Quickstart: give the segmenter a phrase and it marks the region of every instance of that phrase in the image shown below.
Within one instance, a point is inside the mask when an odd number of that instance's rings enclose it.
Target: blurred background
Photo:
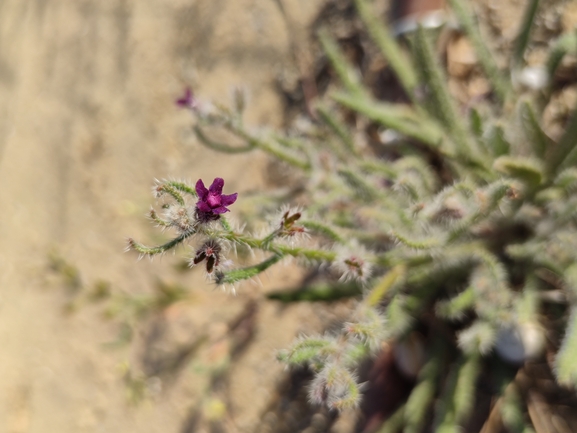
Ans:
[[[265,158],[258,154],[225,157],[203,148],[193,140],[191,115],[173,104],[189,84],[202,100],[229,103],[233,88],[243,85],[251,96],[246,121],[255,125],[279,126],[282,121],[282,100],[275,88],[275,77],[291,64],[289,32],[279,6],[272,0],[79,0],[1,0],[0,7],[0,207],[4,215],[0,224],[0,431],[10,433],[39,432],[193,432],[195,408],[203,398],[210,376],[203,371],[204,365],[218,362],[219,352],[205,355],[214,357],[178,372],[178,380],[160,379],[146,384],[148,403],[132,406],[126,380],[126,368],[145,374],[153,373],[165,347],[156,347],[162,339],[172,351],[195,340],[208,326],[211,343],[227,346],[226,327],[245,312],[250,296],[231,296],[215,290],[198,271],[182,275],[173,269],[176,258],[138,262],[135,254],[124,253],[128,235],[150,243],[160,236],[144,216],[154,201],[150,192],[155,178],[172,178],[192,181],[202,178],[209,184],[217,175],[226,179],[225,191],[241,193],[265,187]],[[275,350],[289,343],[303,320],[313,309],[283,312],[265,304],[258,315],[270,318],[255,336],[259,350],[247,353],[226,393],[230,399],[238,429],[251,430],[270,398],[273,381],[283,368],[274,360]],[[161,284],[184,284],[195,293],[188,306],[168,317],[152,316],[144,334],[134,337],[148,341],[133,348],[110,348],[119,331],[116,324],[103,320],[101,308],[82,307],[71,314],[67,306],[79,286],[92,287],[96,282],[109,283],[112,293],[150,294]],[[304,30],[322,1],[293,0],[285,3],[286,10]],[[285,274],[285,285],[296,280]]]
[[[123,252],[129,235],[150,244],[160,239],[144,216],[154,200],[149,192],[155,177],[210,182],[216,177],[226,178],[225,193],[251,194],[277,182],[262,154],[225,156],[203,148],[192,135],[190,114],[173,103],[191,85],[200,101],[228,103],[235,87],[244,86],[249,96],[245,122],[253,126],[285,127],[289,108],[295,109],[286,91],[313,62],[306,49],[321,12],[347,10],[349,1],[319,0],[0,0],[0,316],[0,432],[17,433],[119,432],[284,431],[265,427],[291,424],[278,419],[279,396],[292,392],[282,366],[274,361],[275,351],[288,345],[299,332],[319,330],[348,311],[348,304],[283,306],[262,300],[261,292],[297,285],[301,275],[290,268],[277,268],[262,279],[262,287],[247,285],[234,297],[214,290],[199,272],[179,273],[177,259],[169,257],[151,262]],[[141,315],[144,326],[126,330],[116,321],[106,320],[106,312],[76,294],[86,288],[96,299],[100,292],[143,295],[182,288],[193,293],[186,301]],[[493,46],[509,45],[515,34],[523,0],[478,0],[480,16]],[[546,42],[549,34],[559,34],[577,24],[577,9],[571,1],[552,1],[538,23],[537,37]],[[321,432],[329,420],[311,413],[307,428]],[[345,415],[332,427],[334,431],[351,431],[354,419]],[[472,98],[480,83],[459,81],[456,68],[454,86],[462,86]],[[560,107],[572,107],[576,92],[573,84],[561,98]],[[466,46],[453,48],[457,66],[468,63]],[[304,102],[296,107],[304,114],[308,95],[305,87]]]

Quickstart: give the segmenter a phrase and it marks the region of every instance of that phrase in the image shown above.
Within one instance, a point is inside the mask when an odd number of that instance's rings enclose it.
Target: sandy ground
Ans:
[[[0,433],[128,432],[179,432],[206,431],[206,418],[219,409],[219,400],[206,392],[208,380],[205,370],[226,354],[228,339],[219,337],[226,325],[244,310],[248,301],[242,293],[235,298],[212,290],[198,273],[177,274],[173,259],[136,262],[136,255],[123,253],[127,235],[146,241],[158,239],[143,216],[153,201],[149,191],[154,178],[199,179],[226,178],[226,192],[242,192],[266,187],[262,171],[266,161],[260,154],[227,157],[205,150],[191,137],[189,113],[176,110],[173,101],[187,84],[193,84],[200,98],[227,102],[234,85],[245,85],[251,97],[246,121],[255,125],[279,125],[282,105],[272,85],[277,72],[291,63],[289,34],[275,0],[0,0],[0,313]],[[71,314],[63,313],[70,298],[61,281],[48,271],[48,255],[53,249],[77,268],[86,286],[101,278],[111,283],[113,292],[150,293],[158,280],[184,285],[195,294],[188,304],[152,321],[145,332],[161,329],[159,336],[181,345],[209,332],[206,353],[171,376],[148,383],[151,397],[137,407],[129,405],[122,366],[132,365],[135,371],[145,370],[149,347],[107,349],[104,344],[117,338],[117,325],[102,319],[101,309],[89,305]],[[227,431],[253,431],[281,376],[282,367],[274,361],[274,351],[285,346],[315,315],[310,305],[280,309],[278,305],[260,302],[254,341],[230,368],[225,402],[228,407],[223,425]],[[292,0],[285,2],[287,13],[305,28],[322,1]],[[279,280],[290,286],[297,278],[293,272],[281,269],[263,284]],[[203,411],[204,420],[198,421],[198,407],[210,408]],[[155,340],[149,335],[140,336],[141,340]]]

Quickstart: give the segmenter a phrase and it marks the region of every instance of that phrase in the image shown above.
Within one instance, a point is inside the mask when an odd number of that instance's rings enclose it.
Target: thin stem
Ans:
[[[208,147],[216,151],[232,154],[241,153],[245,153],[251,151],[255,147],[253,143],[249,143],[245,146],[242,147],[238,146],[232,146],[222,143],[217,142],[208,138],[200,126],[196,125],[194,128],[194,131],[201,142]]]
[[[189,237],[196,233],[196,231],[192,230],[182,234],[176,238],[162,245],[154,247],[149,247],[144,245],[137,242],[131,238],[128,239],[128,244],[129,248],[134,250],[142,254],[150,256],[156,255],[164,252],[175,247]]]

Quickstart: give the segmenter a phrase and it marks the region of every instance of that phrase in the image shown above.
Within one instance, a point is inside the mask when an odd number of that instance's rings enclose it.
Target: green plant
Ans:
[[[329,291],[339,292],[344,284],[355,283],[349,294],[363,293],[357,309],[338,335],[302,337],[278,357],[289,365],[307,365],[317,373],[310,389],[311,400],[338,410],[358,406],[362,393],[355,371],[360,359],[379,350],[383,341],[394,341],[401,345],[414,329],[429,328],[424,365],[416,373],[417,383],[408,399],[389,420],[384,431],[422,431],[428,413],[437,432],[454,432],[472,414],[477,380],[490,365],[521,364],[543,356],[547,335],[555,342],[562,340],[553,367],[560,384],[577,385],[577,192],[577,110],[572,113],[562,136],[554,140],[544,133],[542,115],[551,94],[553,74],[563,55],[576,49],[577,35],[566,35],[552,45],[549,61],[543,66],[550,83],[536,91],[528,91],[512,79],[522,72],[538,1],[530,1],[512,56],[510,75],[498,68],[479,32],[465,0],[449,0],[449,4],[476,51],[480,64],[493,90],[491,97],[471,105],[465,114],[447,88],[445,71],[433,48],[436,32],[419,27],[408,39],[408,50],[393,38],[383,22],[376,19],[367,0],[354,1],[366,29],[396,75],[411,104],[377,101],[326,30],[319,34],[320,43],[342,86],[317,105],[319,121],[307,130],[287,136],[252,132],[243,122],[244,99],[238,93],[234,109],[220,106],[204,111],[189,91],[178,103],[196,114],[195,134],[207,147],[231,154],[261,149],[299,171],[306,193],[299,198],[301,208],[283,208],[266,233],[258,237],[232,227],[221,211],[206,216],[204,190],[173,181],[158,182],[154,192],[173,201],[164,203],[164,218],[151,211],[151,219],[161,228],[176,228],[179,236],[159,247],[147,247],[131,239],[128,246],[142,255],[154,256],[192,239],[197,245],[190,264],[205,263],[207,272],[218,285],[233,285],[251,278],[290,256],[309,266],[325,265]],[[385,158],[379,158],[356,139],[339,108],[369,120],[375,126],[398,133]],[[239,269],[224,266],[223,253],[236,248],[263,251],[264,260]],[[522,404],[515,391],[514,374],[496,368],[501,385],[494,390],[505,408]],[[503,422],[516,431],[531,431],[529,419],[503,415]],[[238,145],[213,141],[206,128],[217,126],[228,132]],[[269,207],[296,197],[292,194],[269,199]],[[265,210],[258,208],[253,218],[261,216]],[[315,293],[316,286],[302,293]]]

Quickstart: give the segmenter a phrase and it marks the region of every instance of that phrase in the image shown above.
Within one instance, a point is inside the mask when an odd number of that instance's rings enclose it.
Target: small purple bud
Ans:
[[[185,94],[181,97],[176,100],[175,102],[177,106],[188,109],[195,112],[198,108],[198,102],[189,86],[185,90]]]

